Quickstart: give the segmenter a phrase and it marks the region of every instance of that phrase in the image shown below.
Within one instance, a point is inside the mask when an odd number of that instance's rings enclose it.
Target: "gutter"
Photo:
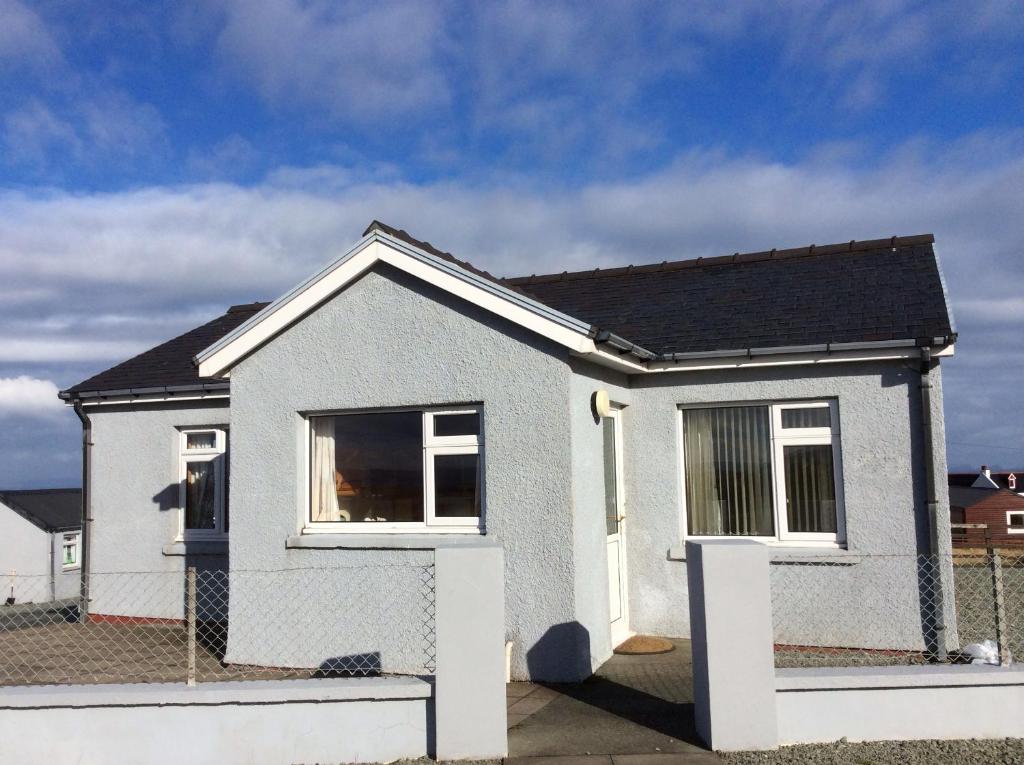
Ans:
[[[89,567],[92,514],[90,485],[92,446],[92,424],[89,416],[85,413],[80,399],[75,399],[71,402],[76,414],[82,422],[82,503],[81,554],[80,569],[81,573],[80,588],[80,599],[81,603],[79,617],[83,623],[88,619],[87,614],[89,606],[90,586]]]
[[[666,363],[704,360],[745,358],[752,359],[757,357],[802,354],[830,355],[843,352],[909,348],[929,348],[933,344],[941,349],[953,345],[957,337],[957,333],[932,338],[877,341],[830,343],[788,346],[738,348],[738,349],[659,354],[637,345],[606,330],[595,330],[591,332],[596,345],[606,345],[624,354],[631,354],[642,362],[653,362]]]
[[[231,383],[224,381],[203,383],[183,385],[141,387],[118,389],[110,389],[87,391],[62,391],[57,395],[61,400],[73,405],[77,401],[81,403],[100,403],[109,398],[128,399],[162,396],[171,399],[178,397],[184,398],[194,394],[205,394],[228,393]],[[85,399],[96,399],[93,401],[85,401]]]

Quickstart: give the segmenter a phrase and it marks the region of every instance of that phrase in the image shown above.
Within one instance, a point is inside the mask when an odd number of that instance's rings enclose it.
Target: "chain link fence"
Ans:
[[[0,608],[0,685],[154,682],[211,682],[228,680],[300,678],[391,674],[432,675],[435,667],[435,583],[432,562],[230,571],[189,567],[183,572],[115,572],[90,574],[88,609],[78,598],[48,602],[49,577],[7,577],[7,601]]]
[[[791,557],[771,565],[771,587],[776,667],[903,665],[937,663],[967,663],[976,660],[1005,665],[1024,655],[1024,556],[991,549],[936,556],[864,555]]]

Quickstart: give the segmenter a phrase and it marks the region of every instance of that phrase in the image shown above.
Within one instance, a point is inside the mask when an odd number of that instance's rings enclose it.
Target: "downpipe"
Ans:
[[[82,510],[80,598],[79,619],[84,624],[88,618],[90,590],[90,550],[92,514],[90,477],[91,473],[92,422],[85,412],[80,399],[74,399],[73,407],[82,424]]]
[[[931,411],[932,407],[932,385],[931,371],[938,363],[933,359],[931,347],[926,346],[921,348],[920,367],[920,383],[924,448],[924,463],[926,487],[926,503],[929,526],[929,541],[931,557],[934,562],[932,597],[934,613],[934,627],[937,659],[943,663],[947,658],[945,614],[944,601],[944,571],[940,556],[941,550],[938,511],[938,503],[936,495],[936,479],[934,467],[934,431]]]

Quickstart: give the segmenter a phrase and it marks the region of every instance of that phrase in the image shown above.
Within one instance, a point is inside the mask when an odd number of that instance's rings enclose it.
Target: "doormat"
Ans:
[[[614,649],[614,654],[629,655],[639,655],[660,654],[672,651],[675,647],[672,642],[664,638],[640,635],[636,635],[628,639]]]

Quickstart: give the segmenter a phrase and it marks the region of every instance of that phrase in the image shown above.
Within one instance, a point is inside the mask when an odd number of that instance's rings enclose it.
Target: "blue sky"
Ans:
[[[936,234],[962,338],[954,361],[944,364],[950,465],[1024,467],[1024,365],[1018,355],[1024,320],[1024,15],[1016,2],[571,3],[341,2],[283,0],[153,3],[0,0],[0,455],[0,486],[14,488],[78,482],[78,421],[52,396],[57,390],[212,317],[230,303],[273,298],[352,243],[372,217],[386,220],[499,274],[590,267],[932,231]]]

